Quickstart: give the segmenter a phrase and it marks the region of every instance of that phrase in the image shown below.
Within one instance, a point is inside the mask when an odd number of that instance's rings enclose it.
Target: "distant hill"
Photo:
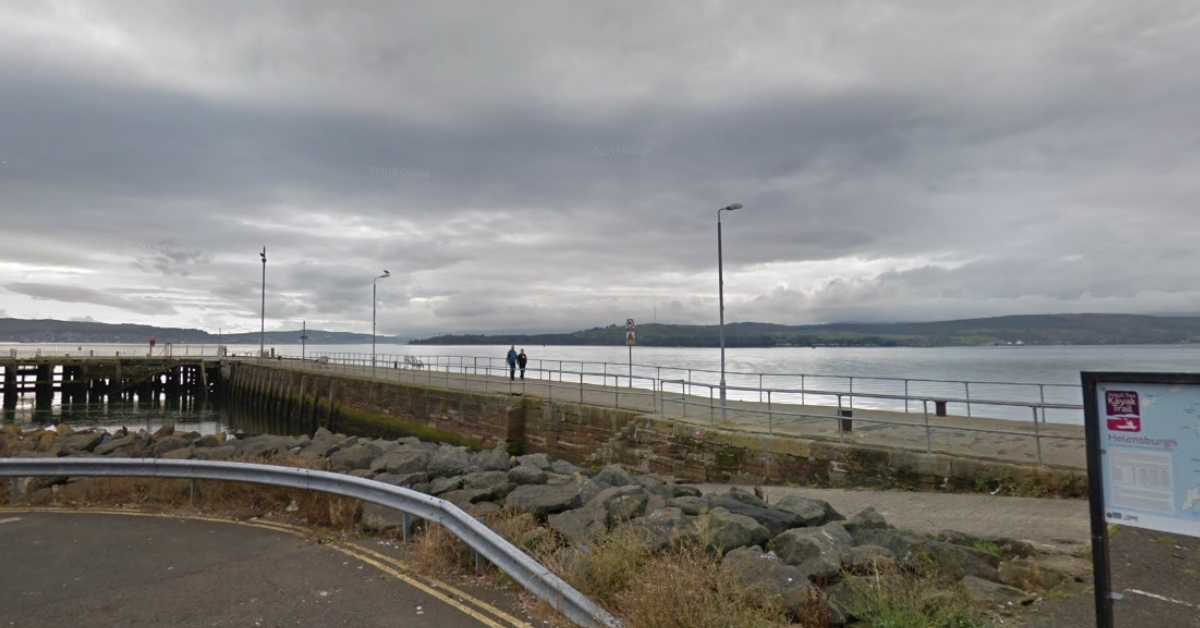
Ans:
[[[795,326],[761,323],[732,323],[725,326],[726,347],[812,346],[940,346],[1017,345],[1174,344],[1200,341],[1200,317],[1170,317],[1117,314],[1057,314],[1053,315],[1025,315],[919,323],[843,323]],[[410,344],[438,345],[507,344],[543,345],[625,345],[624,325],[611,325],[570,333],[513,335],[444,335],[414,340]],[[636,331],[637,344],[643,346],[719,347],[719,326],[703,326],[656,324],[640,324]]]
[[[94,322],[0,318],[0,342],[83,343],[146,343],[152,337],[157,343],[194,344],[259,344],[260,332],[215,334],[197,329],[171,328],[131,324],[111,324]],[[307,344],[370,344],[371,334],[326,331],[307,329]],[[301,330],[265,332],[262,339],[268,344],[301,344]],[[378,343],[395,343],[400,341],[392,336],[376,336]]]

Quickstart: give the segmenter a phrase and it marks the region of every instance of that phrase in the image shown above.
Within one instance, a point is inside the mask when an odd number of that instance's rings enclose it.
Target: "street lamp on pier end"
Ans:
[[[376,330],[377,280],[390,277],[390,271],[384,270],[382,275],[377,276],[373,281],[372,318],[372,376],[375,377],[376,365]]]
[[[722,243],[721,230],[721,212],[741,209],[743,205],[739,203],[735,203],[717,210],[719,292],[720,325],[719,330],[720,354],[720,397],[723,421],[727,418],[727,406],[725,362],[724,319]]]

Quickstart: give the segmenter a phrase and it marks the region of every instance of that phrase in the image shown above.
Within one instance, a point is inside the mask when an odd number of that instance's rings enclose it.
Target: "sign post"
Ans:
[[[1108,525],[1116,524],[1200,537],[1200,419],[1200,373],[1112,373],[1082,372],[1083,387],[1096,615],[1098,628],[1113,628],[1113,601],[1108,544]]]
[[[635,328],[635,321],[632,317],[626,320],[626,343],[629,349],[629,387],[632,388],[633,375],[632,362],[632,348],[636,343]]]

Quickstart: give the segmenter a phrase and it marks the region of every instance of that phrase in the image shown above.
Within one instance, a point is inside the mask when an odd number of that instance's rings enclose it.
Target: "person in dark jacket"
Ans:
[[[518,359],[518,355],[515,349],[515,346],[510,346],[510,349],[507,354],[506,359],[510,372],[510,380],[515,380],[515,373]]]
[[[527,357],[523,348],[519,354],[517,358],[517,363],[520,370],[520,378],[523,380],[525,377],[525,373],[527,362]]]

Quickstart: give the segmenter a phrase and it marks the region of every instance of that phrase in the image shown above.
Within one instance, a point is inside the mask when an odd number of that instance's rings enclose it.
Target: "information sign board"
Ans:
[[[1114,523],[1200,538],[1200,373],[1113,373],[1085,372],[1081,374],[1083,392],[1096,617],[1098,628],[1112,628],[1112,602],[1108,526]]]

